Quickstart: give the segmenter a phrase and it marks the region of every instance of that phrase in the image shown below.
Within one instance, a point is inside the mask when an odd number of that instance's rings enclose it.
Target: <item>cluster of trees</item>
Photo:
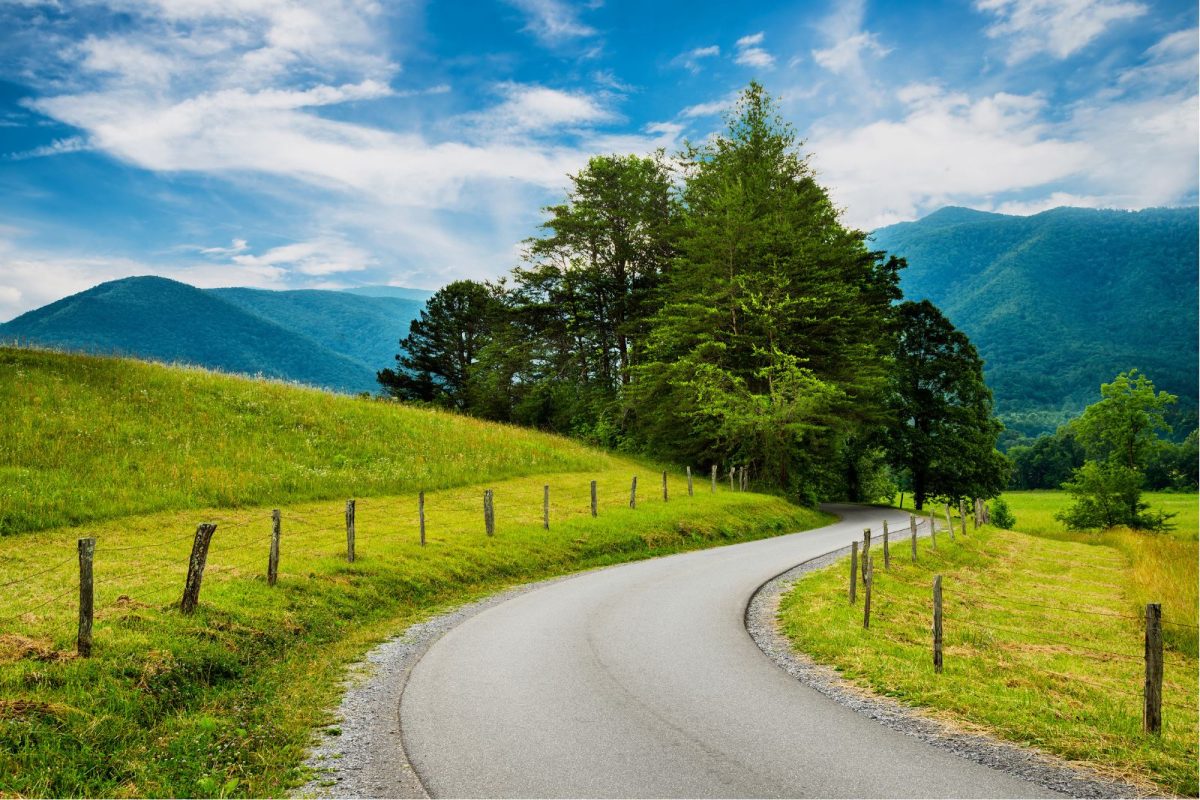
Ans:
[[[1013,454],[1017,475],[1027,483],[1056,481],[1073,496],[1073,504],[1057,516],[1073,529],[1106,528],[1118,525],[1155,530],[1165,529],[1170,515],[1150,511],[1140,496],[1152,474],[1156,480],[1150,488],[1186,488],[1194,492],[1197,479],[1196,435],[1194,431],[1181,446],[1163,440],[1158,434],[1171,432],[1165,416],[1168,409],[1178,401],[1176,396],[1155,389],[1154,384],[1136,369],[1118,375],[1113,382],[1101,385],[1101,400],[1087,407],[1081,416],[1060,429],[1054,436],[1041,438],[1034,445]]]
[[[501,282],[454,282],[434,295],[402,344],[396,367],[379,372],[380,386],[398,398],[440,404],[480,416],[563,432],[606,446],[649,453],[678,463],[746,466],[757,480],[807,503],[834,497],[870,500],[891,497],[898,484],[911,487],[916,499],[995,496],[1007,479],[1007,464],[994,448],[999,429],[975,349],[931,303],[900,303],[899,274],[905,262],[868,247],[865,233],[847,228],[763,87],[752,83],[740,98],[724,132],[673,156],[597,156],[575,177],[564,203],[548,208],[542,235],[527,242],[523,263]]]

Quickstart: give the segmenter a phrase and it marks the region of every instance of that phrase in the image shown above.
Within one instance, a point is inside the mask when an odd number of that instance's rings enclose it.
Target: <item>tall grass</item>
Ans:
[[[607,454],[559,437],[441,412],[412,409],[399,404],[344,396],[265,380],[249,380],[193,368],[180,369],[130,360],[0,347],[0,535],[84,523],[161,510],[187,508],[223,508],[447,488],[492,479],[566,471],[609,469],[615,462]]]

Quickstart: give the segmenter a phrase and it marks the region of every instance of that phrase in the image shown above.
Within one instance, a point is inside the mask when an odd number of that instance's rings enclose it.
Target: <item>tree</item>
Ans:
[[[1081,416],[1072,423],[1077,436],[1092,460],[1111,460],[1133,470],[1144,470],[1157,440],[1158,431],[1171,432],[1163,414],[1167,408],[1177,402],[1178,398],[1164,391],[1156,392],[1154,385],[1146,376],[1133,369],[1116,377],[1112,383],[1101,385],[1102,400],[1087,407]]]
[[[1141,501],[1141,492],[1144,479],[1142,473],[1115,460],[1101,462],[1090,460],[1074,472],[1072,479],[1062,486],[1073,498],[1072,505],[1054,516],[1072,530],[1083,530],[1124,525],[1133,528],[1162,530],[1166,528],[1170,515],[1160,513],[1147,513],[1149,505]]]
[[[1055,434],[1038,437],[1031,445],[1017,445],[1009,449],[1008,455],[1013,464],[1012,487],[1019,489],[1055,489],[1071,478],[1073,470],[1082,465],[1085,458],[1083,447],[1078,443],[1073,426],[1063,425]]]
[[[775,485],[815,498],[843,491],[838,467],[848,462],[840,453],[852,432],[882,420],[880,402],[891,302],[899,297],[898,272],[903,263],[866,248],[866,234],[842,226],[838,210],[816,179],[792,132],[761,85],[751,83],[728,118],[727,130],[700,146],[687,146],[677,159],[682,186],[676,252],[658,295],[661,304],[652,319],[643,362],[634,365],[634,382],[624,404],[634,432],[653,451],[678,460],[745,464]],[[774,420],[747,432],[751,419]]]
[[[397,370],[385,369],[377,373],[377,380],[386,392],[399,399],[431,402],[463,410],[470,406],[472,370],[501,310],[497,286],[462,279],[449,284],[430,297],[418,318],[411,323],[409,335],[399,343],[401,352],[396,356]]]
[[[994,448],[1002,427],[992,414],[992,396],[982,377],[982,361],[966,336],[956,329],[930,301],[908,302],[898,306],[891,388],[889,398],[893,429],[888,441],[895,467],[910,472],[916,508],[922,508],[927,497],[995,497],[1007,483],[1008,463]]]

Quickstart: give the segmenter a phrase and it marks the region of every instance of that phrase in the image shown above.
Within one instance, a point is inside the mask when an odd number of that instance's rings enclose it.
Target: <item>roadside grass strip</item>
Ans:
[[[859,685],[919,707],[962,727],[986,729],[998,737],[1087,764],[1103,774],[1186,796],[1197,795],[1197,669],[1195,605],[1170,614],[1164,598],[1164,681],[1163,730],[1160,736],[1142,733],[1141,722],[1144,673],[1143,620],[1133,601],[1139,590],[1127,552],[1116,546],[1053,540],[984,526],[952,541],[946,533],[938,533],[936,551],[927,539],[920,541],[917,564],[911,564],[908,549],[893,548],[890,570],[884,568],[877,544],[873,545],[874,577],[869,630],[863,627],[862,585],[856,605],[848,604],[848,564],[845,560],[802,577],[781,602],[780,623],[795,647]],[[932,656],[932,582],[939,573],[943,577],[944,673],[935,674]]]
[[[683,475],[669,475],[670,501],[662,502],[661,474],[637,462],[613,458],[608,469],[495,481],[425,494],[426,543],[421,547],[416,494],[356,499],[355,562],[347,563],[345,501],[283,504],[278,584],[271,588],[265,579],[272,528],[271,508],[172,511],[0,538],[0,796],[282,796],[307,778],[302,765],[314,730],[330,724],[346,665],[378,642],[431,614],[510,586],[587,568],[818,527],[832,518],[777,498],[698,482],[691,498]],[[77,537],[95,537],[95,642],[90,659],[74,655],[78,593]],[[196,614],[186,617],[178,611],[194,532],[199,522],[216,522]],[[495,536],[484,533],[483,490],[494,490]],[[543,529],[543,486],[550,485],[550,529]],[[628,508],[632,475],[640,476],[637,509]],[[598,483],[598,517],[591,517],[589,481]]]

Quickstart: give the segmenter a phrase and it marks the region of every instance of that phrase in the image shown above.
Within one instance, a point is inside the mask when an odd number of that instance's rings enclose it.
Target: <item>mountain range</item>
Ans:
[[[378,287],[374,294],[318,290],[271,291],[245,288],[200,289],[167,278],[144,276],[108,282],[34,310],[0,325],[0,339],[86,352],[129,355],[161,361],[187,363],[231,372],[285,379],[344,392],[377,391],[376,371],[393,364],[398,344],[424,304],[421,290],[404,290],[416,296],[386,296],[391,287]]]
[[[994,391],[997,411],[1008,428],[1008,441],[1048,432],[1100,398],[1099,385],[1136,366],[1161,388],[1179,396],[1177,435],[1195,428],[1198,360],[1197,324],[1198,288],[1197,266],[1198,212],[1197,208],[1162,208],[1133,211],[1057,208],[1030,216],[1011,216],[949,206],[917,221],[881,228],[872,235],[873,246],[908,259],[900,281],[907,299],[930,299],[976,346],[985,362],[985,378]]]

